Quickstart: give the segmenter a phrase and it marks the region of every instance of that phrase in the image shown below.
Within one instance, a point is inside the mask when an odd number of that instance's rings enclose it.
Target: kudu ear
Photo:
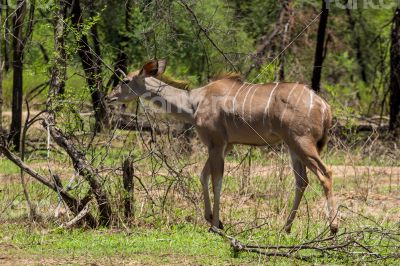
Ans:
[[[151,60],[143,66],[141,71],[140,74],[140,75],[144,75],[146,77],[154,76],[153,77],[163,74],[165,72],[166,64],[166,60]]]

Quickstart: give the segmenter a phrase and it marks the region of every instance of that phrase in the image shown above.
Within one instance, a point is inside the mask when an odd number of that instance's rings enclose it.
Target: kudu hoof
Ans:
[[[221,221],[218,227],[218,228],[214,226],[211,226],[208,231],[208,232],[213,233],[220,235],[223,234],[223,227]]]
[[[284,230],[286,234],[290,234],[291,232],[291,226],[286,226],[285,225]]]
[[[224,229],[223,223],[219,220],[218,228],[222,230]]]
[[[338,231],[338,225],[336,224],[331,224],[330,226],[330,230],[332,235],[336,235]]]
[[[224,229],[223,222],[222,224],[221,220],[219,220],[218,226],[217,228],[222,230]],[[212,216],[211,214],[208,218],[208,220],[206,215],[206,220],[212,224],[213,217]]]
[[[221,221],[219,221],[219,224],[217,228],[215,226],[211,226],[208,231],[213,233],[217,233],[215,230],[215,228],[219,230],[223,230],[224,226],[223,228],[223,225]]]

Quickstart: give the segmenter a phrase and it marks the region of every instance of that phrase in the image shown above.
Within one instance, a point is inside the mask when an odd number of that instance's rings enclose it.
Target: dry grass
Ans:
[[[188,225],[199,226],[205,232],[208,225],[203,221],[201,187],[198,177],[207,152],[195,137],[188,145],[186,136],[169,134],[152,137],[147,133],[117,131],[113,134],[97,136],[88,149],[85,145],[90,135],[80,133],[76,139],[76,145],[87,151],[87,157],[99,171],[100,175],[109,194],[114,212],[113,226],[125,230],[171,230],[178,225]],[[248,242],[261,245],[267,241],[271,244],[297,243],[317,235],[326,230],[325,200],[321,189],[315,177],[309,173],[311,184],[308,188],[302,203],[290,237],[285,236],[281,231],[291,206],[294,193],[294,180],[284,146],[279,146],[272,149],[243,147],[237,146],[227,159],[222,198],[222,211],[221,216],[226,226],[226,232],[235,235]],[[383,141],[371,137],[365,141],[368,145],[360,145],[356,142],[346,143],[339,139],[333,139],[324,155],[324,160],[333,170],[335,181],[334,185],[337,202],[341,207],[339,217],[342,231],[358,229],[377,225],[383,228],[397,228],[400,215],[400,180],[399,151],[382,147],[389,147]],[[27,215],[26,205],[22,194],[18,170],[1,157],[0,186],[0,218],[4,224],[19,220]],[[45,152],[28,147],[27,163],[40,172],[48,176],[48,167],[62,178],[64,186],[70,185],[72,194],[83,196],[88,187],[84,180],[75,174],[70,161],[61,150],[56,147],[52,149],[50,161],[46,161]],[[71,214],[60,204],[56,194],[44,188],[31,178],[27,178],[30,196],[40,217],[39,223],[46,228],[51,228],[73,218]],[[122,161],[128,156],[133,156],[135,161],[135,215],[129,223],[123,218]],[[46,143],[46,132],[33,127],[30,137],[35,139],[37,145]],[[32,260],[49,264],[57,264],[52,255],[39,261],[32,254]],[[15,252],[15,263],[24,263],[25,256],[19,257],[20,252]],[[360,220],[360,215],[369,218]],[[1,241],[6,246],[10,241]],[[188,263],[195,261],[189,257]],[[161,256],[160,252],[153,256]]]

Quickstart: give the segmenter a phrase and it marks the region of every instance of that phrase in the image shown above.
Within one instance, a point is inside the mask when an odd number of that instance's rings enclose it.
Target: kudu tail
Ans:
[[[328,104],[326,103],[327,107],[328,105],[327,112],[323,125],[324,124],[323,132],[322,137],[318,140],[316,144],[318,152],[318,153],[322,153],[321,152],[326,145],[329,139],[328,135],[329,133],[329,129],[331,128],[332,122],[332,117],[331,110]]]

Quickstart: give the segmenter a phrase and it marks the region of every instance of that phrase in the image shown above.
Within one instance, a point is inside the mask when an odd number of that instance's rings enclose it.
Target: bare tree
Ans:
[[[110,81],[110,84],[114,87],[120,82],[121,72],[127,74],[128,56],[127,52],[126,51],[126,47],[129,42],[129,39],[126,34],[122,34],[120,37],[119,48],[119,50],[114,67],[114,72],[112,77]],[[133,30],[130,22],[132,17],[133,9],[132,11],[133,5],[133,1],[131,0],[127,0],[125,4],[125,32],[129,32]]]
[[[91,93],[92,102],[95,114],[96,123],[95,126],[95,132],[101,131],[103,127],[108,128],[110,124],[109,121],[109,115],[103,99],[102,88],[101,69],[99,65],[100,55],[95,53],[93,49],[90,46],[87,34],[83,34],[77,38],[78,53],[86,76],[86,80]],[[73,26],[78,32],[82,32],[83,20],[83,16],[79,0],[69,0],[69,4],[71,5],[71,21]]]
[[[65,86],[65,82],[67,75],[66,57],[65,42],[64,38],[65,34],[65,21],[67,10],[67,4],[66,0],[59,0],[58,6],[57,15],[55,19],[54,32],[55,40],[54,44],[55,52],[55,58],[54,63],[56,67],[52,67],[52,73],[50,83],[50,94],[58,94],[63,94]],[[49,100],[51,100],[51,95],[50,95]]]
[[[4,24],[1,25],[4,26],[5,31],[4,32],[4,38],[5,36],[4,45],[4,69],[7,73],[10,67],[9,50],[9,37],[10,35],[8,31],[10,27],[9,26],[9,11],[8,0],[2,0],[1,3],[5,10],[5,17]]]
[[[259,70],[266,61],[266,60],[272,56],[276,53],[277,47],[280,48],[279,55],[279,61],[280,59],[279,67],[276,79],[278,80],[284,80],[285,76],[284,68],[285,64],[285,52],[284,50],[287,45],[287,42],[289,34],[289,29],[291,25],[293,19],[292,0],[283,0],[282,3],[282,9],[281,9],[277,20],[271,32],[267,32],[259,38],[257,47],[255,52],[252,56],[253,63],[251,65],[248,70],[245,71],[244,76],[248,77],[253,70]]]
[[[2,125],[2,119],[3,101],[3,85],[2,87],[3,79],[3,68],[4,66],[2,54],[2,43],[3,41],[1,37],[0,39],[0,134],[1,134],[3,130]],[[3,21],[2,17],[3,11],[3,1],[1,1],[0,4],[0,36],[3,36]]]
[[[110,225],[112,213],[107,195],[101,183],[98,179],[97,171],[86,158],[84,153],[76,148],[71,140],[66,137],[62,131],[55,126],[55,112],[52,100],[54,96],[64,89],[61,88],[65,85],[66,69],[66,63],[63,57],[63,53],[65,52],[64,43],[65,34],[64,31],[64,22],[65,8],[66,4],[65,0],[59,0],[58,13],[55,17],[55,49],[57,53],[55,63],[52,70],[52,74],[47,105],[47,117],[43,120],[43,125],[49,132],[52,138],[59,146],[65,150],[72,161],[75,169],[89,184],[91,191],[94,195],[99,207],[99,223],[102,225]]]
[[[389,128],[397,137],[400,133],[400,9],[398,6],[393,17],[393,24],[391,38],[390,61],[391,70],[390,73],[390,119]]]
[[[361,37],[360,36],[356,31],[357,22],[352,13],[352,11],[346,4],[346,13],[348,18],[348,22],[350,27],[350,30],[352,30],[354,34],[353,42],[354,48],[356,51],[356,58],[360,68],[360,72],[361,78],[364,83],[368,83],[367,74],[367,67],[361,47],[362,43]]]
[[[284,0],[282,4],[284,6],[283,7],[280,18],[280,23],[282,39],[281,50],[279,67],[277,79],[279,81],[284,81],[285,79],[285,48],[287,44],[289,32],[289,29],[292,23],[293,17],[293,10],[291,6],[292,2],[292,0]]]
[[[321,79],[322,67],[324,59],[324,49],[326,30],[327,25],[328,21],[329,11],[329,0],[322,0],[322,9],[320,15],[320,20],[318,30],[317,40],[315,53],[312,80],[312,89],[317,92],[321,91],[320,90],[320,83]]]
[[[10,140],[12,140],[15,150],[19,151],[20,147],[20,143],[22,120],[23,89],[23,50],[22,31],[24,23],[24,18],[26,14],[26,0],[18,0],[13,21],[13,83],[12,106],[12,119],[10,129]]]

